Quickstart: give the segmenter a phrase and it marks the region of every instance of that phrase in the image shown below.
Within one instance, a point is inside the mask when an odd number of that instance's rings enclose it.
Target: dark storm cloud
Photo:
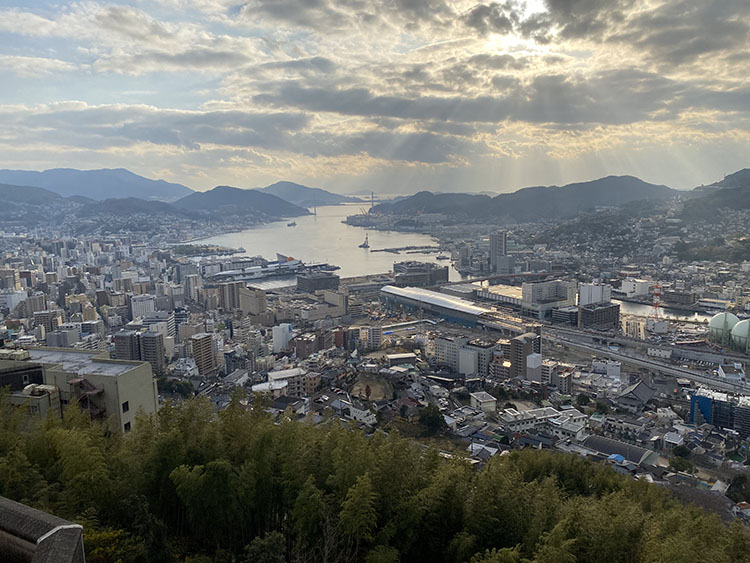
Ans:
[[[67,109],[27,115],[10,116],[3,114],[0,122],[10,127],[16,125],[25,130],[27,138],[45,139],[55,131],[64,132],[64,142],[91,147],[101,146],[103,142],[119,145],[144,142],[193,148],[203,144],[250,146],[262,146],[268,148],[282,148],[288,140],[290,132],[297,132],[308,124],[310,118],[300,113],[253,114],[239,111],[185,112],[162,110],[140,106],[102,106],[80,109]]]
[[[7,135],[22,130],[28,142],[47,142],[63,138],[66,146],[98,149],[102,146],[123,147],[139,142],[181,147],[194,150],[206,145],[286,151],[312,157],[333,157],[364,154],[376,158],[426,163],[439,163],[451,161],[456,155],[477,154],[485,151],[484,146],[471,140],[437,132],[403,132],[381,129],[341,133],[329,131],[306,131],[310,121],[308,116],[292,112],[263,114],[249,113],[238,111],[182,112],[138,106],[103,106],[53,110],[40,113],[0,113],[0,128]]]
[[[512,1],[478,3],[460,18],[465,25],[481,34],[494,33],[502,34],[517,33],[543,44],[568,39],[581,39],[590,41],[632,45],[650,59],[667,64],[681,64],[709,54],[730,53],[747,49],[750,42],[750,3],[746,0],[676,0],[645,7],[634,0],[545,0],[546,11],[522,18],[518,5]]]
[[[503,34],[512,32],[518,19],[515,15],[513,5],[509,3],[498,3],[494,2],[489,4],[479,4],[472,8],[463,17],[464,23],[471,28],[482,34],[493,33],[499,33]]]
[[[689,62],[705,55],[743,51],[747,52],[750,41],[750,3],[746,0],[683,0],[665,3],[652,10],[635,14],[623,25],[614,30],[608,40],[631,44],[645,53],[647,57],[669,64],[678,64]]]
[[[371,117],[386,117],[407,120],[434,120],[464,123],[499,123],[506,120],[540,123],[584,123],[615,124],[630,123],[650,119],[653,113],[668,111],[675,114],[684,109],[683,94],[690,86],[666,78],[660,75],[633,69],[601,71],[589,78],[576,77],[559,74],[539,75],[526,84],[514,83],[512,77],[498,77],[496,87],[510,90],[503,96],[458,97],[378,95],[365,88],[328,89],[321,87],[306,87],[293,82],[279,84],[272,92],[255,96],[254,101],[276,107],[288,107],[306,111],[324,112]]]
[[[243,6],[239,12],[240,19],[252,23],[262,17],[269,17],[280,22],[323,32],[334,30],[350,30],[353,26],[381,24],[385,22],[396,23],[406,29],[419,28],[426,24],[449,23],[454,16],[453,10],[445,0],[387,0],[379,2],[369,2],[365,0],[258,0]]]

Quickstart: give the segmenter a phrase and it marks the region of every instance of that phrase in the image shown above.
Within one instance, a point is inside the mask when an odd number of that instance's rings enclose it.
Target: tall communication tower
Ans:
[[[661,307],[661,286],[658,282],[653,285],[652,290],[652,309],[648,317],[650,319],[659,320],[663,318]]]

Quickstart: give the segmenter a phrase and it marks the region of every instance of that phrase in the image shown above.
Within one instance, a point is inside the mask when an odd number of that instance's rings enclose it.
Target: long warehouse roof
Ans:
[[[388,285],[380,290],[385,293],[410,299],[427,304],[438,306],[468,314],[478,316],[492,310],[478,306],[467,300],[449,295],[421,288],[407,287],[402,288]]]

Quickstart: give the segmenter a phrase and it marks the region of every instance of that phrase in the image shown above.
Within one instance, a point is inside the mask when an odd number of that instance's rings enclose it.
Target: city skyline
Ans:
[[[358,0],[306,2],[262,0],[251,4],[228,0],[157,0],[128,3],[2,3],[0,9],[0,72],[7,86],[0,98],[2,169],[126,168],[144,176],[182,183],[200,191],[222,184],[253,188],[284,179],[341,192],[413,193],[420,190],[505,192],[532,185],[558,185],[610,175],[632,174],[649,182],[687,190],[747,166],[750,88],[743,72],[749,58],[745,48],[750,28],[750,6],[741,1],[678,2],[493,2],[426,0],[393,0],[376,9]]]

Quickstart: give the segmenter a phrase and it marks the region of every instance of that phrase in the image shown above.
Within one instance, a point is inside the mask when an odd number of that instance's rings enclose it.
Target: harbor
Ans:
[[[295,218],[296,227],[288,227],[289,220],[254,226],[243,231],[223,234],[193,242],[193,244],[207,244],[246,249],[244,257],[261,256],[270,257],[280,253],[300,261],[307,266],[318,264],[331,264],[341,267],[335,272],[342,277],[353,277],[387,273],[393,271],[393,262],[400,261],[396,252],[385,252],[386,248],[397,252],[402,255],[412,252],[418,253],[420,261],[447,264],[446,256],[441,254],[438,242],[431,236],[418,233],[405,233],[393,231],[379,231],[367,232],[342,222],[352,211],[353,205],[319,206],[316,214]],[[287,285],[294,284],[294,274],[285,272],[289,279],[280,277],[278,273],[263,279],[264,284],[275,284],[283,279]],[[449,271],[449,281],[457,282],[465,278],[451,265]]]

